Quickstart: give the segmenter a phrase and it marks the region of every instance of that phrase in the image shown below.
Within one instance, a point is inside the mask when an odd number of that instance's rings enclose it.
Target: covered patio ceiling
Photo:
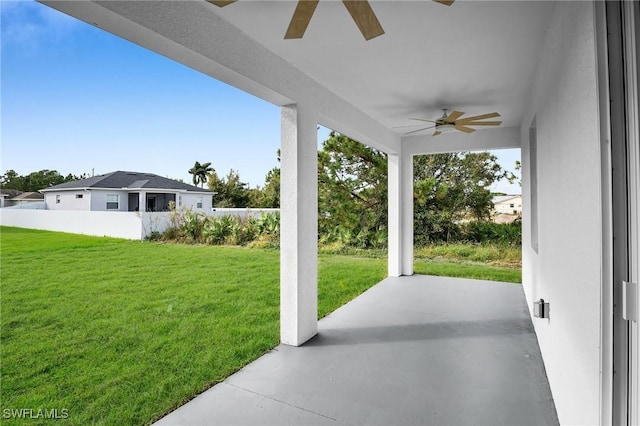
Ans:
[[[427,0],[395,1],[370,1],[371,5],[385,31],[384,35],[366,41],[341,1],[321,0],[302,39],[285,40],[284,35],[296,6],[296,1],[263,1],[241,0],[222,8],[207,2],[197,1],[158,1],[98,2],[44,1],[49,5],[137,43],[278,105],[311,101],[318,104],[319,122],[387,152],[397,152],[404,133],[419,128],[405,127],[417,123],[409,118],[439,118],[443,108],[456,109],[472,115],[497,111],[503,116],[501,128],[520,127],[554,3],[541,1],[455,1],[450,7]],[[433,139],[429,131],[417,135],[427,143]]]
[[[386,32],[382,35],[366,42],[341,1],[321,1],[302,40],[284,40],[283,36],[296,5],[294,1],[241,1],[221,9],[214,6],[211,10],[281,57],[388,128],[412,124],[407,118],[414,117],[435,119],[441,115],[444,107],[472,113],[501,112],[505,126],[519,126],[523,112],[523,99],[529,92],[552,7],[550,2],[458,1],[449,7],[427,0],[399,1],[372,1],[372,7]],[[393,129],[398,135],[408,130]]]

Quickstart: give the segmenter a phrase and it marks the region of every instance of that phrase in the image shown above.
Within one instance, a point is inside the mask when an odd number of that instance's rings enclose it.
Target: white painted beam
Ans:
[[[280,297],[281,341],[285,344],[295,346],[301,345],[317,333],[317,173],[317,115],[311,107],[299,105],[282,106],[281,117],[281,168],[280,271]]]
[[[479,151],[510,148],[521,148],[520,127],[500,127],[490,129],[482,129],[470,134],[463,133],[458,131],[451,133],[446,133],[435,137],[430,134],[425,135],[411,136],[403,137],[401,142],[403,152],[407,152],[415,155],[467,151]]]

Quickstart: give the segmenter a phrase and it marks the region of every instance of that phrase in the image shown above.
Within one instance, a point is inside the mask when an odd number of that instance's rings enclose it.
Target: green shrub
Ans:
[[[261,235],[267,235],[277,237],[279,237],[280,229],[280,213],[266,213],[262,214],[258,221],[258,227]]]
[[[235,231],[237,233],[236,227],[237,223],[234,217],[229,215],[224,215],[226,216],[214,217],[209,218],[203,229],[203,238],[207,243],[216,244],[223,244],[228,242],[233,236]]]
[[[463,233],[467,240],[480,243],[489,241],[515,245],[521,245],[521,221],[517,220],[513,222],[501,224],[490,222],[470,222],[464,226],[464,230]]]
[[[181,228],[186,234],[193,242],[199,242],[202,234],[203,229],[207,220],[206,216],[200,213],[195,213],[189,210],[184,213],[182,224],[181,223]]]
[[[235,243],[239,245],[245,245],[257,239],[260,235],[259,220],[251,216],[243,218],[237,218],[237,227],[233,229],[235,233],[234,235]]]
[[[171,226],[165,230],[162,234],[160,239],[164,241],[184,241],[185,235],[181,229],[181,223],[176,226]]]

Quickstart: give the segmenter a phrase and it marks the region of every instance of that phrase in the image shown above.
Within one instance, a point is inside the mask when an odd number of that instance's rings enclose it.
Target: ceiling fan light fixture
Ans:
[[[442,124],[436,126],[436,130],[440,132],[441,133],[451,133],[455,131],[456,129],[454,125],[452,124]]]

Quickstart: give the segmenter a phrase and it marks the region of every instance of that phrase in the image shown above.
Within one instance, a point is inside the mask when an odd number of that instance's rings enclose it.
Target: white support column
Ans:
[[[295,346],[301,345],[317,333],[317,155],[317,113],[305,105],[288,105],[281,108],[281,190],[280,285],[280,330],[282,343]]]
[[[145,212],[146,210],[146,192],[140,191],[139,194],[139,201],[138,199],[139,205],[139,212]]]
[[[401,228],[401,241],[400,241],[402,265],[401,275],[413,275],[414,251],[414,215],[413,192],[413,155],[406,150],[402,150],[400,157],[400,167],[401,171],[400,180]]]
[[[401,276],[403,267],[402,259],[403,250],[402,243],[403,239],[402,218],[403,211],[402,200],[402,178],[401,155],[397,154],[388,154],[388,171],[387,175],[388,179],[388,276],[395,277]]]

